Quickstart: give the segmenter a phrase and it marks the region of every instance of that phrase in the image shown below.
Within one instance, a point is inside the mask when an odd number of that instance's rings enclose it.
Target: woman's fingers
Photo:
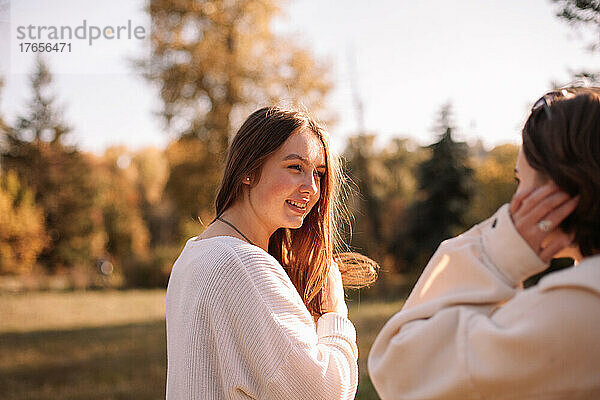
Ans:
[[[549,220],[549,215],[555,213],[557,209],[571,199],[569,195],[561,191],[550,193],[547,197],[546,197],[538,201],[533,208],[530,208],[529,212],[523,218],[534,224],[538,223],[542,220]],[[553,221],[554,222],[553,227],[562,221],[562,219]]]
[[[555,254],[572,244],[571,238],[565,234],[561,232],[561,234],[554,238],[543,248],[541,250],[538,255],[540,259],[546,263],[549,263]]]
[[[520,208],[524,199],[532,193],[536,188],[535,187],[527,190],[517,191],[513,196],[512,200],[511,200],[509,209],[510,211],[510,215],[513,216]]]
[[[558,190],[557,185],[552,184],[540,187],[528,192],[527,195],[521,198],[519,210],[512,215],[513,221],[516,229],[537,254],[543,240],[551,229],[543,230],[539,228],[539,223],[542,218],[567,199],[567,195]]]
[[[511,201],[511,215],[516,229],[523,238],[542,260],[549,261],[553,255],[570,244],[571,240],[563,234],[557,228],[562,221],[576,209],[579,197],[572,198],[567,194],[563,192],[554,184],[549,184],[523,194],[514,195],[514,207]],[[542,244],[552,234],[551,241],[542,248]]]
[[[573,212],[576,208],[580,198],[580,195],[569,199],[553,209],[549,214],[545,215],[543,219],[550,222],[551,226],[556,227]]]
[[[527,192],[525,196],[521,199],[520,206],[516,213],[523,215],[527,215],[543,200],[547,197],[559,191],[559,187],[552,183],[534,189]]]

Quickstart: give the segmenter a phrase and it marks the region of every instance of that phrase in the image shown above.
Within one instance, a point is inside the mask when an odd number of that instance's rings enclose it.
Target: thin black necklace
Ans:
[[[238,233],[248,242],[251,244],[257,246],[247,237],[236,227],[231,223],[226,220],[225,220],[219,216],[214,219],[217,220],[218,220],[228,225],[232,228]]]

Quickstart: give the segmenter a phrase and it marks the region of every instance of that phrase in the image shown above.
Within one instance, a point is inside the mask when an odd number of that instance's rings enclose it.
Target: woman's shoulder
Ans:
[[[276,259],[259,247],[251,244],[241,239],[230,236],[214,236],[209,238],[199,239],[196,237],[189,239],[186,244],[185,249],[191,253],[219,256],[220,255],[226,255],[237,258],[243,263],[252,263],[256,262],[278,264]]]
[[[182,254],[186,256],[190,263],[193,275],[201,279],[193,279],[206,283],[210,281],[213,289],[218,291],[222,290],[221,286],[231,287],[231,282],[235,281],[237,285],[250,284],[262,297],[269,298],[276,296],[283,295],[287,298],[293,298],[295,303],[303,304],[289,277],[279,262],[271,255],[258,247],[238,238],[227,236],[216,236],[199,240],[192,239],[188,240]]]
[[[270,271],[276,275],[284,275],[287,277],[283,268],[275,258],[261,248],[236,237],[228,236],[213,236],[213,237],[202,239],[193,238],[188,240],[181,255],[196,264],[219,266],[218,271],[225,272],[233,269],[254,275],[258,273],[261,277],[266,271]]]

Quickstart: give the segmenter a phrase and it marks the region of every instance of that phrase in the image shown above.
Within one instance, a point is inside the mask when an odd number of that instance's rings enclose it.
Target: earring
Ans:
[[[248,182],[250,182],[250,177],[246,177],[245,180]]]

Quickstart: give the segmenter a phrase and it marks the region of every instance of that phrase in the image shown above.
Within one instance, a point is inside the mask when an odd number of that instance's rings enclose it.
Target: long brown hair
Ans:
[[[340,250],[346,250],[338,230],[339,217],[345,214],[340,212],[342,187],[345,182],[339,162],[330,152],[327,132],[313,119],[303,112],[288,110],[276,107],[266,107],[252,113],[239,129],[232,142],[228,154],[224,174],[216,199],[216,213],[218,217],[237,200],[242,192],[242,180],[247,176],[253,176],[253,182],[258,182],[262,166],[268,157],[274,152],[296,131],[300,128],[308,129],[320,140],[325,154],[326,172],[321,180],[321,188],[319,200],[306,216],[301,227],[297,229],[280,228],[270,237],[268,251],[283,266],[311,314],[318,316],[327,311],[322,309],[325,282],[333,259],[339,266],[345,287],[359,288],[373,283],[376,278],[377,263],[357,253],[334,253]]]
[[[600,88],[569,88],[550,93],[538,101],[545,106],[533,109],[522,131],[523,145],[523,152],[528,163],[543,176],[552,180],[563,190],[573,196],[577,195],[581,196],[575,211],[561,223],[560,228],[565,232],[574,234],[574,243],[578,245],[582,256],[589,256],[600,253],[600,187]]]

